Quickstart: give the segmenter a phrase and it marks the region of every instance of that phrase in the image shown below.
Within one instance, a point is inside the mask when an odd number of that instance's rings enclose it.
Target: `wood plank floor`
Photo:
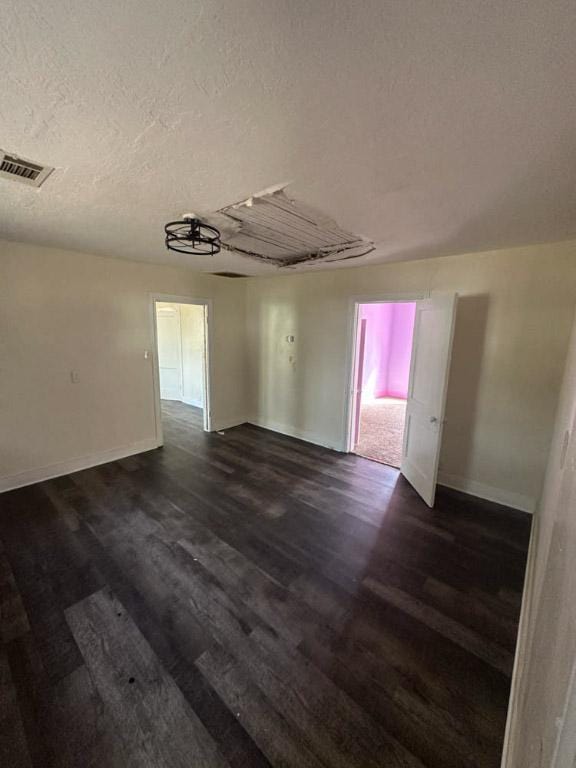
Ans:
[[[529,516],[440,488],[436,510],[429,510],[396,470],[352,455],[343,455],[246,425],[218,434],[203,434],[198,410],[177,403],[164,403],[165,448],[0,496],[0,766],[6,767],[184,766],[394,768],[499,768],[530,525]]]

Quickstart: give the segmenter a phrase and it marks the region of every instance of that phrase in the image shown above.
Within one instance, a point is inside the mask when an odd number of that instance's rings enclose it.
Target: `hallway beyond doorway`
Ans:
[[[201,421],[203,430],[211,431],[210,407],[209,320],[211,309],[210,301],[176,296],[156,295],[151,297],[156,350],[155,359],[155,414],[158,445],[163,444],[163,429],[164,403],[179,403],[191,406]]]

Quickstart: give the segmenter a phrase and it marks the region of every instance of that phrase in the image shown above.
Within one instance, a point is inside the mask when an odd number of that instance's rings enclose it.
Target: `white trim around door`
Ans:
[[[361,304],[382,303],[393,303],[416,302],[430,297],[430,291],[423,292],[399,293],[390,294],[386,293],[354,296],[349,299],[348,320],[349,333],[347,344],[347,357],[345,391],[345,399],[344,420],[342,430],[342,451],[347,452],[353,452],[354,425],[356,405],[354,396],[357,371],[357,349],[359,308]]]

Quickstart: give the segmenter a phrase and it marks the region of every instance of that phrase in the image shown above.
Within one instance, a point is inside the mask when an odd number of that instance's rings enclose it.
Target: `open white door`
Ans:
[[[434,504],[451,353],[457,294],[432,294],[431,298],[417,301],[410,378],[406,414],[401,472],[431,508]]]

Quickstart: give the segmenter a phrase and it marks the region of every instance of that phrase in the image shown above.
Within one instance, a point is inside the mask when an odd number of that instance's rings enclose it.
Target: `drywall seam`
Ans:
[[[0,477],[0,493],[5,492],[79,471],[151,450],[155,449],[161,446],[155,438],[148,438],[128,445],[104,451],[88,456],[80,457],[29,470],[13,475]]]
[[[438,482],[439,484],[477,497],[522,511],[530,514],[534,513],[536,506],[536,499],[525,495],[491,486],[480,482],[456,475],[440,472],[438,476]]]

